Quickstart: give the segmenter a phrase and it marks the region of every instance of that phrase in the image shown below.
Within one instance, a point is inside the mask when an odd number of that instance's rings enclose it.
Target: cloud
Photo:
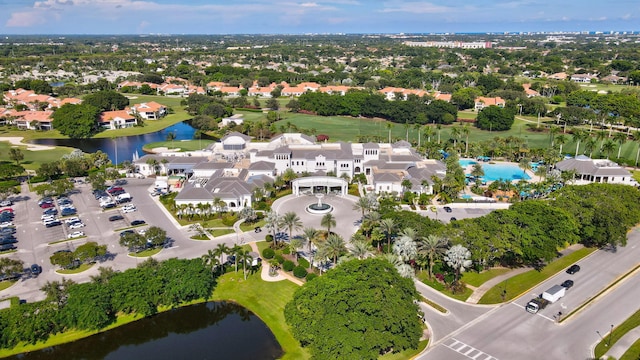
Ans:
[[[404,12],[416,14],[443,13],[452,12],[454,8],[443,6],[436,5],[430,2],[413,2],[396,1],[384,3],[384,8],[380,12],[388,13],[393,12]]]
[[[23,12],[16,12],[12,13],[10,17],[5,24],[6,27],[30,27],[40,25],[46,23],[45,14],[41,12],[37,11],[27,11]]]

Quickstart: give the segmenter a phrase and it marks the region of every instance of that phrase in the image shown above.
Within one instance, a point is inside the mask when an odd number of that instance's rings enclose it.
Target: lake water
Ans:
[[[44,145],[63,146],[76,148],[81,150],[86,153],[92,153],[100,150],[108,155],[112,162],[116,162],[116,154],[118,163],[127,160],[132,160],[133,154],[137,152],[139,156],[145,155],[142,149],[144,145],[154,142],[166,141],[168,133],[173,133],[177,136],[174,141],[187,140],[193,140],[196,129],[185,121],[156,132],[140,135],[119,137],[114,140],[110,138],[97,138],[76,140],[72,139],[40,139],[32,140],[31,143]],[[109,129],[104,131],[108,133]]]
[[[74,342],[30,353],[13,356],[7,359],[38,360],[86,360],[111,359],[115,360],[128,359],[152,359],[157,360],[168,359],[245,359],[249,360],[276,359],[283,355],[281,348],[268,328],[259,318],[241,306],[232,303],[218,302],[211,302],[176,309],[147,318]]]

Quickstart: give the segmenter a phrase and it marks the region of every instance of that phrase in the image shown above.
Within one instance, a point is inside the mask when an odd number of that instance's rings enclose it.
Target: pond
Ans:
[[[110,138],[97,138],[77,140],[73,139],[35,139],[30,142],[36,144],[71,147],[79,149],[86,153],[93,153],[100,150],[108,155],[112,162],[116,162],[116,156],[118,164],[126,160],[132,160],[134,152],[141,156],[145,154],[142,149],[147,143],[166,141],[168,133],[174,133],[176,136],[174,141],[187,140],[193,139],[196,131],[186,120],[185,122],[178,123],[159,131],[141,135],[119,137],[114,140]]]
[[[224,302],[211,302],[176,309],[134,322],[78,341],[8,358],[28,360],[52,360],[63,359],[68,360],[121,359],[277,359],[283,355],[281,348],[268,328],[257,316],[237,304]]]

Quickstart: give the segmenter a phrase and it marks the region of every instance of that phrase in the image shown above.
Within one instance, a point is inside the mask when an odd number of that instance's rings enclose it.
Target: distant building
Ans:
[[[576,175],[575,180],[575,184],[602,183],[607,183],[624,184],[637,186],[638,184],[633,178],[630,172],[613,161],[606,159],[592,159],[584,155],[580,155],[576,157],[563,160],[556,164],[556,168],[561,171],[575,171]]]
[[[407,46],[414,47],[426,47],[449,48],[476,49],[487,48],[492,48],[492,42],[472,42],[450,41],[441,42],[435,41],[428,41],[422,42],[410,41],[406,41],[402,43]]]

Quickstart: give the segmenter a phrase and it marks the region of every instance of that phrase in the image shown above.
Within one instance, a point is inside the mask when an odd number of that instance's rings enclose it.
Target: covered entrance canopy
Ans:
[[[315,176],[311,177],[305,177],[296,179],[292,181],[292,188],[293,194],[297,196],[303,194],[322,193],[327,194],[331,193],[338,194],[342,196],[346,195],[348,192],[348,183],[345,179],[327,176]]]

